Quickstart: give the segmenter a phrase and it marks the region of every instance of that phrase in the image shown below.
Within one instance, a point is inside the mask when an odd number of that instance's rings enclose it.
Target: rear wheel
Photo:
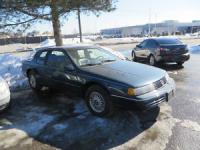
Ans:
[[[182,66],[184,62],[177,62],[178,67],[179,66]]]
[[[106,90],[105,90],[101,87],[97,85],[92,85],[94,86],[89,87],[86,93],[86,102],[89,109],[91,113],[97,116],[102,117],[107,116],[111,116],[114,112],[114,108],[112,103],[110,99],[110,97]]]
[[[39,84],[36,77],[37,76],[35,72],[34,71],[30,71],[28,74],[28,79],[30,87],[35,91],[40,91],[42,88],[41,84],[40,86]]]
[[[155,66],[156,65],[156,61],[154,56],[152,55],[150,55],[149,59],[149,63],[151,66]]]

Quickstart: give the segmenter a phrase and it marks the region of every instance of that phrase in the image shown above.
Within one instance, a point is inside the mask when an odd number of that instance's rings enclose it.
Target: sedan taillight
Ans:
[[[170,52],[169,54],[170,50],[166,48],[161,48],[163,47],[159,48],[160,55],[165,55],[170,54]]]

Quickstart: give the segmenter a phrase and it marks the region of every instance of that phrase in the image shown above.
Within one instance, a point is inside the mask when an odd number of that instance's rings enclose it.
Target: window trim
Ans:
[[[66,59],[69,59],[69,61],[71,64],[71,66],[72,64],[75,69],[76,67],[76,66],[69,56],[68,55],[66,51],[64,49],[60,48],[51,48],[51,50],[50,48],[46,57],[46,64],[45,62],[46,66],[47,66],[51,68],[54,68],[55,70],[56,67],[51,66],[47,64],[48,60],[48,58],[53,51],[58,51],[63,52],[64,56],[65,54]]]

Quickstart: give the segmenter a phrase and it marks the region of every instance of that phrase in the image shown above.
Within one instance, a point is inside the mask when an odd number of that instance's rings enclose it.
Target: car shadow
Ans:
[[[174,63],[168,63],[164,64],[161,64],[156,66],[167,71],[174,71],[184,69],[184,66],[181,66]]]
[[[184,68],[183,64],[182,66],[178,65],[175,63],[160,63],[162,64],[158,64],[154,67],[157,67],[161,69],[163,69],[167,71],[175,71],[184,69]],[[147,62],[137,62],[140,63],[144,64],[149,65]]]
[[[35,149],[40,148],[44,145],[48,145],[48,149],[55,148],[76,150],[79,149],[107,149],[119,146],[135,138],[155,124],[159,115],[160,111],[159,107],[156,108],[150,111],[143,112],[139,111],[129,111],[121,110],[116,112],[115,116],[108,118],[101,118],[91,115],[82,99],[74,97],[69,97],[58,92],[44,93],[36,94],[29,90],[25,91],[19,92],[12,94],[12,105],[10,110],[0,115],[0,131],[1,135],[0,139],[0,149],[4,147],[8,147],[16,149],[27,149],[32,148],[33,144],[37,142]],[[16,134],[16,141],[9,145],[5,145],[10,142],[7,142],[1,139],[3,137],[8,140],[11,134],[7,132]],[[27,137],[23,137],[22,135],[27,135],[35,141],[30,144],[26,144]],[[153,135],[149,137],[152,138],[157,135]],[[15,145],[11,144],[15,143]]]

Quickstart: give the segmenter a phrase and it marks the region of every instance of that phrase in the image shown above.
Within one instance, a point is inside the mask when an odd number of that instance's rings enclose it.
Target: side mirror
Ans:
[[[142,46],[140,45],[136,45],[137,48],[142,48]]]
[[[65,66],[65,71],[74,71],[75,69],[73,65],[71,64]]]

